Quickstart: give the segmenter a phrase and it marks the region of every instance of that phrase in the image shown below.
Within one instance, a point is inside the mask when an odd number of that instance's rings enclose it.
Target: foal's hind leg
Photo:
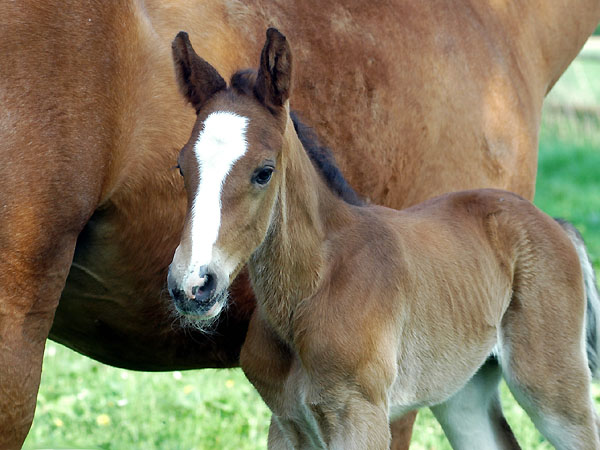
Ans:
[[[505,379],[515,398],[528,414],[541,433],[558,449],[596,449],[600,448],[595,412],[590,391],[590,372],[587,365],[583,325],[585,303],[580,281],[576,275],[568,274],[569,268],[564,269],[564,275],[547,266],[545,274],[555,274],[551,282],[543,276],[516,276],[515,289],[511,303],[502,321],[500,345],[500,361]],[[544,274],[541,270],[535,274]]]
[[[431,408],[453,448],[458,449],[488,450],[511,449],[516,449],[520,448],[511,430],[502,413],[498,390],[498,384],[501,378],[501,370],[496,360],[489,359],[463,388],[444,403]]]

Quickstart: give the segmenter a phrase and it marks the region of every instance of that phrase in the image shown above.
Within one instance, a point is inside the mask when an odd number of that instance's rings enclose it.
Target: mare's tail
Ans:
[[[574,226],[568,222],[562,219],[555,219],[566,232],[568,236],[574,245],[577,252],[583,273],[585,290],[587,302],[586,313],[586,347],[589,367],[594,378],[600,378],[600,297],[596,281],[595,273],[587,252],[582,236]]]

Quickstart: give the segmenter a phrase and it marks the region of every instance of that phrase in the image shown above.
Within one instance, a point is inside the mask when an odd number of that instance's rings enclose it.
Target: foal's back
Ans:
[[[401,291],[414,308],[436,308],[435,314],[448,319],[456,333],[458,324],[465,325],[464,336],[470,336],[498,327],[507,309],[523,288],[529,288],[533,283],[547,286],[548,293],[542,298],[530,299],[543,307],[544,301],[554,301],[551,291],[562,288],[570,291],[570,298],[558,299],[552,306],[578,310],[584,303],[582,275],[576,252],[570,240],[556,221],[519,196],[505,191],[487,189],[451,193],[399,212],[386,221],[394,226],[401,251],[401,262],[404,281]],[[427,325],[439,333],[440,320],[433,320]]]

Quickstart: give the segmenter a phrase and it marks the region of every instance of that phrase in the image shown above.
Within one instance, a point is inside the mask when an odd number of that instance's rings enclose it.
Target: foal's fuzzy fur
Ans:
[[[477,394],[470,400],[466,385],[476,394],[494,386],[501,372],[514,395],[543,434],[559,449],[599,449],[597,420],[590,394],[590,373],[586,351],[586,303],[583,278],[577,252],[560,225],[518,195],[496,190],[467,191],[444,195],[400,212],[373,205],[351,205],[334,194],[308,158],[291,120],[287,104],[291,87],[292,56],[285,37],[271,28],[262,54],[259,71],[253,89],[221,88],[199,103],[187,96],[200,113],[192,138],[182,153],[189,188],[205,175],[190,156],[189,147],[194,145],[208,115],[222,110],[248,119],[246,151],[232,167],[220,195],[222,224],[214,248],[235,270],[222,272],[216,261],[206,265],[206,273],[215,278],[226,272],[230,282],[246,261],[258,303],[241,354],[241,367],[274,413],[269,434],[269,448],[386,449],[390,444],[389,419],[421,406],[430,406],[456,448],[492,448],[516,446],[514,440],[493,424],[468,416],[471,405],[477,411]],[[274,169],[265,183],[252,181],[270,164]],[[589,308],[588,322],[598,321],[598,308]],[[492,394],[489,406],[501,417],[499,404]],[[471,420],[472,432],[465,436],[461,420]],[[590,353],[592,367],[597,367],[597,354]],[[190,237],[185,235],[180,247],[185,249]],[[198,304],[198,312],[212,306]],[[187,307],[201,301],[192,297]],[[186,44],[180,36],[174,46]],[[598,335],[591,332],[593,348]],[[463,417],[457,405],[463,402]]]

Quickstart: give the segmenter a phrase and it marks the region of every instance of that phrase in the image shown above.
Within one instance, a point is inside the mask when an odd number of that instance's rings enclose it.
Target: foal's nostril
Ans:
[[[169,292],[172,298],[177,301],[181,301],[184,300],[184,291],[180,289],[174,288],[173,289],[169,289]]]
[[[201,278],[202,285],[194,286],[191,291],[195,298],[196,302],[202,302],[211,297],[214,293],[215,288],[216,284],[216,279],[214,275],[207,273],[205,273]]]

